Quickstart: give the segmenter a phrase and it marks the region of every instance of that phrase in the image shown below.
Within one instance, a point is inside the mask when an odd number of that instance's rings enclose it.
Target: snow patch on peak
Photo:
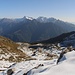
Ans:
[[[49,22],[54,22],[52,23],[56,22],[56,19],[51,17],[52,18],[43,17],[39,17],[38,16],[37,21],[46,23]]]
[[[34,19],[32,17],[24,16],[23,18],[25,19],[32,20]]]

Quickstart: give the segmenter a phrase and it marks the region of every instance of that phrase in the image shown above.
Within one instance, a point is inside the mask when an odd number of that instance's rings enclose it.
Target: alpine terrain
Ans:
[[[3,36],[4,36],[11,39],[12,40],[18,42],[27,42],[31,43],[39,41],[47,40],[48,39],[53,38],[62,34],[65,33],[73,31],[75,31],[75,25],[70,23],[66,22],[53,18],[39,17],[35,19],[31,17],[27,17],[25,16],[22,18],[12,19],[6,18],[0,19],[0,35]]]

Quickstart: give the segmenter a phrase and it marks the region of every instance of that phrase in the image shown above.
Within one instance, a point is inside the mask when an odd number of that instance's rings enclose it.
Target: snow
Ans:
[[[74,72],[75,68],[75,51],[68,52],[65,54],[63,56],[60,60],[60,61],[57,65],[57,59],[47,60],[43,60],[47,57],[45,53],[44,55],[45,50],[46,52],[50,52],[50,50],[42,49],[43,50],[42,53],[38,52],[38,50],[33,50],[35,51],[36,51],[36,55],[31,57],[36,58],[36,60],[23,61],[18,63],[12,62],[14,63],[12,63],[8,61],[0,61],[0,71],[1,69],[0,75],[7,75],[7,71],[10,69],[13,69],[14,73],[11,75],[24,75],[22,74],[27,73],[27,75],[75,75],[75,70]],[[31,56],[33,52],[34,51],[29,49],[25,47],[24,46],[21,50],[26,53],[27,53],[27,55]],[[52,48],[52,53],[55,54],[59,55],[61,52],[61,50],[58,50],[54,48]],[[41,64],[43,66],[38,66]]]
[[[72,48],[75,48],[75,33],[65,38],[63,42],[61,42],[61,45],[66,46],[70,45],[74,47]]]
[[[52,60],[44,61],[35,60],[27,61],[18,63],[9,68],[8,69],[12,68],[13,70],[14,68],[14,74],[12,75],[21,75],[28,72],[29,71],[40,64],[44,64],[43,68],[45,68],[45,65],[47,68],[49,64],[50,65],[52,66],[54,64],[55,60],[56,59]],[[7,71],[7,69],[6,70],[1,74],[0,75],[4,75],[3,74],[5,75]]]
[[[40,22],[46,23],[49,22],[55,23],[56,21],[56,19],[55,19],[51,17],[52,18],[42,17],[38,17],[36,20]]]
[[[51,65],[53,66],[49,65],[48,67],[43,68],[39,69],[41,68],[35,69],[34,69],[31,71],[30,72],[28,75],[75,75],[75,70],[74,72],[75,66],[75,51],[71,51],[73,52],[67,52],[69,53],[65,54],[65,58],[67,58],[62,62],[57,65]],[[63,58],[64,58],[64,57],[63,56]]]
[[[4,70],[8,68],[9,66],[13,64],[14,63],[10,63],[12,62],[2,60],[1,62],[0,60],[0,70]]]
[[[26,19],[33,20],[33,18],[31,17],[26,16]]]

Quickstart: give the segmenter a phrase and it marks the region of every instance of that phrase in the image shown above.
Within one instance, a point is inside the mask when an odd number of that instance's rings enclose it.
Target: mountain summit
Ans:
[[[53,22],[58,21],[56,19],[51,17],[52,18],[42,17],[38,17],[37,20],[38,21],[44,23],[51,22],[55,23]]]
[[[53,38],[64,33],[71,32],[71,31],[75,31],[75,25],[70,23],[55,19],[56,18],[51,18],[41,17],[36,18],[38,19],[31,18],[33,17],[28,17],[24,16],[23,18],[11,19],[6,18],[0,19],[0,35],[3,36],[7,37],[13,40],[13,41],[24,42],[34,42],[39,41],[46,40],[50,38]]]

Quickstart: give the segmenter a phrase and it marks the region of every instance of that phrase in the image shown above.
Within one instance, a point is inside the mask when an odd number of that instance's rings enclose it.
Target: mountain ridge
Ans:
[[[46,44],[51,44],[49,43],[53,44],[51,43],[55,44],[53,43],[59,43],[64,41],[65,39],[66,38],[71,37],[69,36],[75,34],[75,31],[71,31],[73,32],[64,33],[56,37],[45,40],[41,41],[38,41],[31,44],[41,43]]]
[[[69,23],[59,20],[53,18],[39,17],[42,21],[41,23],[38,19],[39,18],[35,19],[31,17],[25,17],[25,16],[22,18],[14,19],[10,19],[6,18],[0,19],[0,35],[11,39],[12,40],[18,42],[31,42],[29,43],[33,42],[45,40],[51,38],[53,38],[63,33],[72,32],[70,31],[75,31],[75,25],[70,23]]]

